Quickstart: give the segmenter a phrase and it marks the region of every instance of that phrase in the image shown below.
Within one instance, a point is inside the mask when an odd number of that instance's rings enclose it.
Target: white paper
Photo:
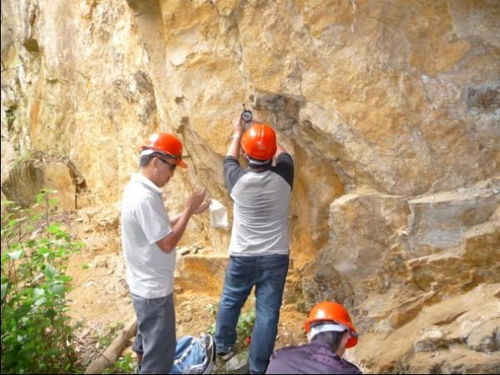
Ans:
[[[217,228],[223,228],[227,229],[229,225],[228,220],[227,209],[218,201],[212,198],[209,208],[210,223],[212,227]]]

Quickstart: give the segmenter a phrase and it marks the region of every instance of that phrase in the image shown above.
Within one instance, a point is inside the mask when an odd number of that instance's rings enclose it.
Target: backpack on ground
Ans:
[[[203,333],[200,337],[184,336],[177,340],[176,349],[176,353],[173,366],[171,370],[171,374],[209,374],[212,372],[215,362],[215,349],[214,340],[211,335]]]

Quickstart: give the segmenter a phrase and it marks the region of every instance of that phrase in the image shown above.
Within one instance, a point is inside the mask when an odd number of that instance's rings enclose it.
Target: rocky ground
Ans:
[[[125,280],[125,265],[119,244],[118,223],[118,213],[114,207],[109,206],[73,212],[65,216],[65,223],[74,234],[87,245],[81,253],[73,255],[68,266],[68,272],[73,279],[73,289],[69,295],[70,316],[77,327],[75,332],[77,347],[82,364],[87,365],[105,350],[119,329],[135,316]],[[175,293],[177,332],[178,337],[185,335],[196,335],[210,330],[215,320],[213,309],[217,307],[224,267],[228,258],[221,256],[216,256],[210,248],[195,245],[178,247],[178,262]],[[302,326],[306,314],[296,311],[292,303],[283,305],[276,347],[305,343],[305,337]],[[236,358],[228,366],[233,370],[243,365]],[[253,301],[251,298],[243,310],[248,311]],[[131,340],[124,352],[130,352]]]
[[[384,289],[382,279],[376,292],[368,290],[366,300],[352,312],[362,339],[356,349],[348,353],[349,357],[366,371],[407,373],[415,370],[439,372],[469,373],[474,372],[495,373],[499,363],[497,354],[500,347],[499,317],[500,313],[500,284],[495,283],[497,263],[488,261],[498,253],[499,233],[489,222],[469,233],[463,250],[443,254],[439,257],[425,256],[419,261],[407,262],[402,271],[395,272],[390,280],[392,284],[401,283],[400,288]],[[110,205],[84,209],[61,216],[71,232],[87,245],[82,252],[72,256],[68,270],[73,279],[73,289],[69,295],[71,318],[77,326],[76,339],[82,364],[87,364],[102,352],[120,328],[134,316],[125,279],[125,266],[120,247],[118,208]],[[208,245],[198,242],[191,242],[191,236],[189,242],[177,247],[178,259],[175,291],[177,332],[178,336],[193,335],[209,331],[214,322],[214,311],[218,303],[227,257],[217,253]],[[300,268],[292,261],[286,285],[276,347],[305,343],[305,336],[302,327],[310,301],[334,297],[350,286],[337,283],[332,265],[325,260],[318,268],[323,272],[313,272],[305,268]],[[246,354],[241,354],[220,371],[230,372],[243,366]],[[456,279],[456,269],[464,269],[462,278]],[[419,232],[441,230],[437,225]],[[252,303],[251,298],[243,310],[248,311]],[[468,265],[472,258],[476,260],[474,264]],[[131,351],[129,345],[124,352]]]

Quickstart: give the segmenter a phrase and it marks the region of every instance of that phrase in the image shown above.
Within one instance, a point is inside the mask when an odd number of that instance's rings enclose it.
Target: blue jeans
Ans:
[[[236,327],[241,309],[253,287],[255,284],[256,308],[256,319],[251,339],[249,362],[250,373],[264,373],[268,365],[270,356],[273,351],[277,332],[277,328],[284,287],[289,263],[288,255],[247,256],[231,256],[226,271],[223,291],[216,322],[216,331],[215,340],[218,353],[225,353],[235,344],[237,336]]]

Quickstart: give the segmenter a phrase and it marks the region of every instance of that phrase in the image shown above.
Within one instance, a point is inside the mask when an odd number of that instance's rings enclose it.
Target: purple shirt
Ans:
[[[273,353],[270,359],[270,364],[265,374],[362,374],[359,368],[353,364],[339,357],[331,348],[327,343],[317,341],[303,346],[294,346],[281,349]]]

